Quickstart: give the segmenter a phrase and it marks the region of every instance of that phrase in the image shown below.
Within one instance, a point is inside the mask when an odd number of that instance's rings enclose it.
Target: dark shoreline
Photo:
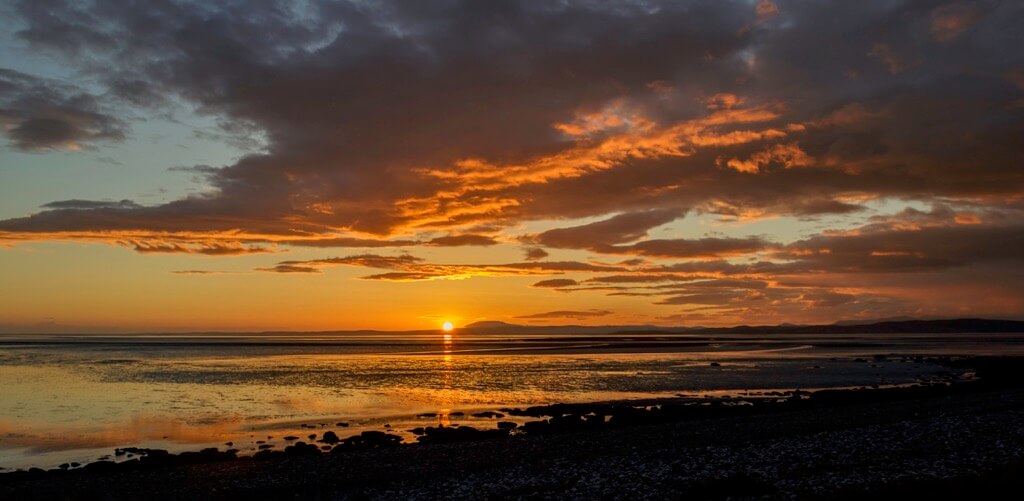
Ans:
[[[1021,358],[967,358],[943,360],[952,371],[976,372],[974,381],[895,388],[806,392],[738,404],[728,399],[712,399],[694,406],[670,402],[561,404],[524,409],[505,409],[508,414],[538,418],[517,432],[463,428],[425,428],[417,445],[401,445],[384,433],[370,432],[341,440],[329,454],[320,450],[334,444],[295,444],[285,451],[263,451],[255,457],[239,457],[233,452],[212,450],[174,455],[158,451],[133,451],[141,456],[123,463],[97,462],[74,470],[35,470],[0,474],[0,499],[119,499],[135,495],[160,498],[294,498],[405,497],[419,493],[426,497],[478,497],[472,493],[488,491],[487,497],[633,496],[646,494],[657,497],[687,495],[698,498],[733,496],[810,497],[892,492],[911,487],[916,491],[940,488],[938,493],[983,480],[986,485],[1024,482],[1015,472],[1024,472],[1024,377],[1020,374]],[[797,455],[788,460],[753,461],[758,442],[768,449],[806,440],[822,442],[806,452],[812,456],[870,441],[878,457],[867,451],[822,462]],[[854,472],[894,458],[911,458],[915,464],[942,465],[943,482],[925,468],[918,472],[894,467],[872,474]],[[782,473],[788,463],[807,463],[797,469],[806,478],[828,473],[829,482],[794,482],[794,472]],[[540,464],[553,461],[577,479],[556,482]],[[922,435],[916,441],[884,440],[892,428]],[[646,485],[631,483],[620,471],[654,475]],[[738,448],[756,448],[725,466],[718,463]],[[693,456],[695,465],[706,464],[697,476],[677,458]],[[470,485],[468,492],[447,492],[447,485]],[[960,430],[933,445],[928,442],[950,430]],[[964,455],[982,455],[969,464],[956,459]],[[982,451],[974,450],[986,440],[997,443]]]

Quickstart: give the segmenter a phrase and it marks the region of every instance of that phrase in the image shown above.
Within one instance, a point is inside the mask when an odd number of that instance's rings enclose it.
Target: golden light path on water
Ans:
[[[157,447],[176,451],[231,444],[245,455],[262,446],[284,447],[283,437],[334,431],[343,437],[366,430],[384,430],[414,441],[411,428],[441,424],[493,428],[497,420],[471,414],[550,403],[634,399],[710,392],[906,383],[938,373],[943,367],[892,360],[856,362],[871,353],[904,351],[910,346],[922,353],[941,353],[954,343],[948,340],[925,341],[907,336],[815,339],[790,335],[758,340],[680,338],[680,345],[661,350],[636,348],[629,342],[614,343],[572,339],[557,343],[517,337],[483,345],[469,336],[441,330],[415,345],[387,340],[368,345],[349,342],[331,345],[256,345],[250,341],[219,345],[126,342],[38,344],[7,342],[0,349],[0,467],[51,466],[68,461],[93,461],[123,446]],[[956,346],[956,351],[981,353],[1021,351],[1019,339],[1009,337]]]

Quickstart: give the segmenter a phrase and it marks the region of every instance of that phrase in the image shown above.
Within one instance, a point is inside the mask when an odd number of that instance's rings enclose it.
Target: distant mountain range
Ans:
[[[475,322],[460,328],[464,332],[486,334],[599,334],[622,333],[682,333],[705,334],[780,334],[789,333],[856,334],[879,333],[907,334],[918,333],[1000,333],[1009,332],[1024,333],[1024,321],[972,318],[957,319],[921,320],[891,319],[865,322],[849,321],[823,325],[795,325],[789,324],[765,326],[703,327],[664,327],[649,325],[611,326],[583,326],[573,325],[551,326],[525,326],[496,321]]]
[[[479,321],[457,328],[458,335],[539,335],[558,336],[620,334],[652,335],[663,334],[748,334],[759,335],[782,334],[855,334],[880,333],[906,334],[921,333],[1024,333],[1024,321],[1014,320],[971,318],[956,319],[888,319],[872,321],[845,321],[824,325],[801,325],[789,324],[753,326],[745,325],[729,327],[670,327],[651,325],[600,325],[596,326],[568,325],[540,326],[511,324],[499,321]],[[363,336],[396,335],[405,333],[421,335],[437,333],[440,329],[427,329],[403,331],[356,330],[348,331],[274,331],[252,332],[218,331],[166,332],[120,332],[113,330],[67,328],[60,332],[53,333],[16,327],[12,328],[0,324],[0,335],[7,336],[64,336],[108,336],[113,339],[128,336],[163,336],[173,340],[175,336],[222,338],[243,338],[249,336],[279,336],[285,338],[293,336],[314,335]]]

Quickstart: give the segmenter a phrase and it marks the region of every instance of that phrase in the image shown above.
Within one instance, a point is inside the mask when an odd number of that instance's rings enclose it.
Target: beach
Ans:
[[[675,417],[661,423],[665,416],[614,425],[614,414],[605,426],[551,427],[532,432],[493,436],[479,435],[456,443],[372,448],[342,448],[332,453],[282,452],[260,458],[195,457],[196,464],[111,463],[74,470],[31,471],[0,475],[0,495],[7,499],[120,499],[144,496],[151,499],[466,499],[499,498],[548,499],[597,497],[654,499],[677,497],[703,499],[860,497],[977,494],[1019,484],[1024,458],[1024,391],[1016,377],[1005,377],[1017,361],[1000,361],[998,370],[973,382],[885,389],[837,390],[788,397],[780,402]],[[611,407],[553,408],[559,412],[608,412]],[[552,411],[550,407],[531,410],[538,414]]]
[[[1016,373],[1020,359],[963,359],[946,361],[953,369],[968,369],[978,377],[969,381],[895,388],[823,391],[742,405],[672,405],[671,401],[561,405],[511,410],[532,416],[541,424],[524,433],[493,435],[482,432],[446,435],[439,443],[401,445],[370,442],[337,445],[329,454],[300,447],[255,458],[208,452],[180,460],[112,462],[72,470],[30,471],[0,475],[0,495],[9,499],[122,499],[135,496],[165,499],[282,498],[339,499],[622,498],[812,498],[981,493],[1018,485],[1024,459],[1024,387]],[[591,415],[605,415],[599,425],[587,425]]]
[[[0,472],[32,468],[51,469],[63,464],[129,460],[131,453],[115,454],[117,448],[161,449],[174,453],[212,448],[237,449],[242,457],[266,450],[282,450],[296,440],[331,431],[343,437],[367,431],[385,432],[415,443],[414,429],[441,425],[492,429],[500,419],[520,425],[533,418],[500,410],[556,404],[714,397],[751,398],[796,390],[898,386],[943,381],[963,375],[938,361],[939,357],[1021,353],[1021,336],[1012,334],[894,335],[667,335],[477,336],[464,332],[446,352],[435,333],[422,339],[407,335],[290,337],[250,336],[167,337],[147,336],[104,338],[73,336],[57,339],[8,340],[0,352]],[[499,411],[504,417],[479,415]]]

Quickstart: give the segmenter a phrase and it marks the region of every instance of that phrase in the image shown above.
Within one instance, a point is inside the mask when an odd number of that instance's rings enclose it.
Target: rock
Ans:
[[[308,434],[308,439],[312,441],[312,440],[316,440],[317,435],[315,434],[310,434],[309,436]]]
[[[467,426],[457,427],[448,427],[441,426],[437,427],[427,427],[424,431],[424,435],[417,438],[418,442],[427,444],[446,443],[477,441],[487,439],[506,437],[508,436],[508,430],[499,429],[485,430],[479,430],[475,428]]]
[[[110,461],[97,461],[85,465],[81,470],[93,473],[102,473],[116,471],[118,466],[116,462]]]
[[[709,365],[709,366],[714,367],[720,367],[721,365],[720,363],[716,362],[711,362]]]
[[[512,430],[518,427],[517,423],[513,422],[505,421],[501,421],[497,423],[497,429],[508,430]]]
[[[360,434],[342,439],[340,445],[332,449],[332,453],[340,453],[345,451],[354,449],[358,450],[396,447],[400,445],[402,441],[401,437],[397,435],[390,435],[386,433],[378,431],[365,431]]]
[[[299,437],[295,436],[286,436],[282,438],[287,441],[294,441],[299,439]]]
[[[341,441],[335,432],[331,431],[326,431],[323,435],[320,442],[330,444],[335,444]]]
[[[547,430],[548,424],[547,420],[540,420],[538,421],[529,421],[524,423],[521,428],[528,433],[542,433]]]
[[[222,452],[215,448],[207,448],[197,452],[183,452],[177,456],[179,464],[199,464],[226,461],[237,459],[237,450],[231,450]]]
[[[282,456],[285,454],[279,451],[265,450],[261,450],[252,456],[254,460],[263,460],[270,459],[274,457]]]
[[[321,454],[320,448],[315,445],[311,444],[306,444],[305,442],[299,441],[285,448],[284,453],[290,456],[309,456]]]
[[[500,418],[504,417],[504,414],[498,412],[490,411],[481,412],[472,414],[473,417],[488,418]]]
[[[336,426],[341,427],[348,427],[349,425],[349,423],[345,422],[340,422],[336,423]]]

